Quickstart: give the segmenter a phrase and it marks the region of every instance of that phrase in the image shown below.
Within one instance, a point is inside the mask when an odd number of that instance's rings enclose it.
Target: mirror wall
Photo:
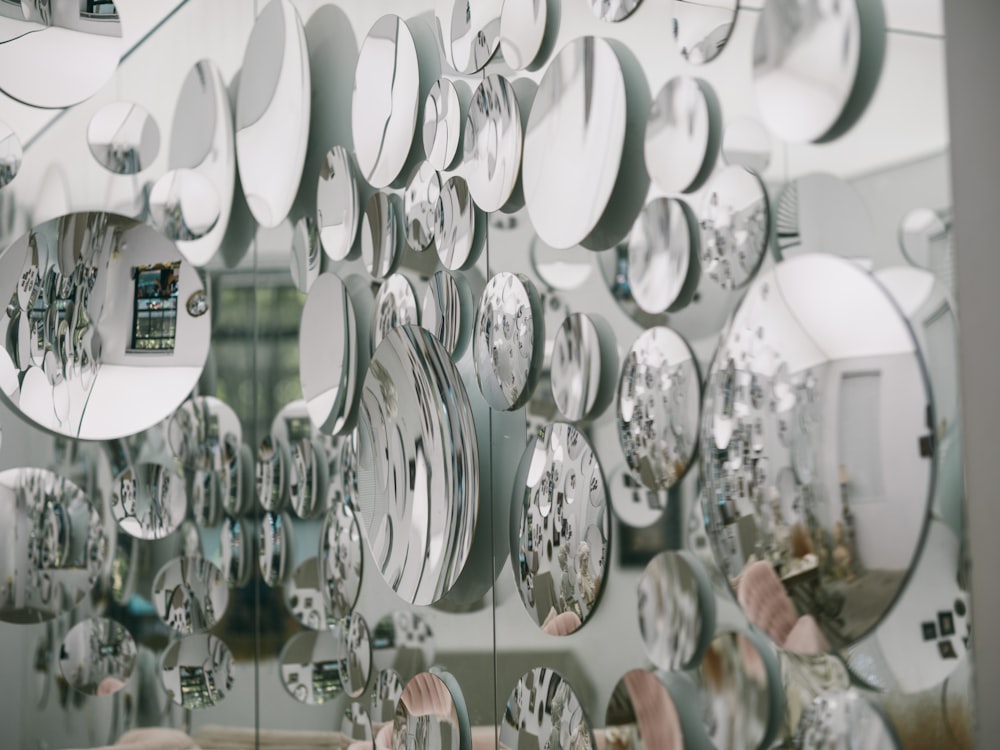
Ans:
[[[9,395],[38,376],[52,394],[85,372],[72,333],[82,284],[59,237],[48,241],[54,276],[36,259],[10,278],[0,468],[40,467],[74,483],[91,500],[93,553],[84,581],[47,621],[43,616],[0,623],[0,647],[27,688],[3,709],[20,747],[99,747],[143,726],[176,729],[205,747],[321,741],[343,747],[815,747],[863,720],[872,747],[971,747],[967,589],[943,37],[940,1],[861,0],[836,6],[787,0],[736,3],[463,2],[119,2],[126,43],[134,45],[109,82],[84,102],[41,119],[35,109],[4,99],[3,117],[24,146],[16,177],[0,190],[0,269],[8,246],[30,247],[33,229],[62,216],[110,212],[151,226],[172,254],[136,264],[120,287],[100,290],[109,309],[124,302],[130,349],[166,368],[171,309],[176,321],[200,322],[211,336],[196,385],[174,395],[150,379],[128,434],[67,432],[44,422]],[[142,153],[140,170],[113,174],[90,154],[88,125],[107,104],[131,102],[158,128],[160,150]],[[60,565],[62,501],[47,494],[32,513],[21,513],[51,557],[26,546],[17,565],[48,580]],[[185,288],[144,265],[179,261]],[[98,371],[113,360],[114,335],[102,335]],[[153,32],[130,43],[130,16]],[[112,406],[88,413],[99,425],[115,420]],[[826,53],[823,40],[842,39],[843,59]],[[800,91],[801,79],[824,82],[823,90]],[[22,271],[38,271],[18,299]],[[900,528],[898,550],[879,541]]]

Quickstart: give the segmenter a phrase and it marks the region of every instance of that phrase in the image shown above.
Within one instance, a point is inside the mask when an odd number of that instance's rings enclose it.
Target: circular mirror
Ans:
[[[399,674],[391,669],[385,669],[378,674],[370,696],[371,716],[374,722],[392,722],[394,718],[399,699],[402,694],[404,687],[403,681]]]
[[[626,92],[624,76],[616,53],[608,41],[593,37],[582,37],[569,42],[550,63],[538,87],[524,134],[522,177],[526,205],[532,224],[541,238],[553,248],[564,249],[580,244],[593,232],[607,206],[617,179],[624,147],[626,123]],[[586,108],[581,102],[603,102],[600,108]]]
[[[875,227],[864,200],[852,185],[839,177],[823,173],[816,173],[795,178],[783,187],[777,198],[775,212],[775,253],[779,260],[803,253],[825,253],[870,262],[876,251]]]
[[[403,196],[405,232],[407,243],[412,249],[418,252],[426,250],[433,241],[437,218],[435,213],[441,189],[441,179],[429,161],[423,161],[415,168],[411,175]]]
[[[311,101],[310,69],[305,35],[298,13],[290,0],[270,0],[256,19],[248,40],[241,70],[236,106],[236,154],[240,178],[248,206],[256,221],[265,228],[277,227],[288,214],[294,200],[302,174],[307,146]]]
[[[700,257],[703,271],[726,290],[744,286],[757,270],[764,256],[770,231],[770,209],[764,185],[754,173],[742,167],[728,166],[716,172],[705,187],[699,220],[701,234]]]
[[[501,13],[500,28],[500,48],[505,62],[513,70],[521,70],[529,67],[538,58],[544,41],[548,17],[548,0],[505,0]]]
[[[862,750],[897,750],[902,746],[892,725],[882,712],[871,702],[863,697],[856,689],[835,691],[818,696],[803,712],[795,739],[795,747],[819,750],[839,750],[843,748]]]
[[[290,452],[286,442],[275,435],[271,434],[264,437],[257,451],[255,470],[255,483],[257,496],[261,507],[266,511],[280,511],[287,505],[290,457]]]
[[[265,512],[261,520],[258,545],[258,562],[263,580],[269,586],[274,587],[284,584],[289,573],[294,556],[292,551],[294,529],[291,518],[287,513]]]
[[[228,604],[229,590],[222,571],[209,561],[198,557],[178,557],[166,563],[157,574],[152,586],[152,599],[160,618],[175,631],[185,635],[211,629],[224,615]]]
[[[393,274],[381,284],[377,293],[373,309],[372,332],[372,350],[376,351],[390,330],[402,326],[419,324],[419,311],[414,290],[407,278],[401,274]]]
[[[18,175],[23,157],[23,150],[21,142],[16,133],[4,123],[0,121],[0,190],[8,184]]]
[[[92,13],[75,3],[56,5],[54,13],[51,0],[22,0],[20,8],[1,14],[0,47],[0,90],[12,98],[30,106],[46,108],[66,108],[91,97],[109,81],[114,74],[123,51],[121,23],[116,5],[111,4],[110,12]]]
[[[700,65],[709,62],[719,55],[729,39],[737,16],[738,0],[678,0],[673,2],[673,36],[681,57],[688,63]]]
[[[457,175],[449,178],[442,184],[439,198],[435,210],[437,218],[434,230],[434,238],[439,258],[443,266],[447,269],[453,271],[469,267],[477,260],[485,242],[485,221],[478,217],[466,181]]]
[[[296,440],[292,445],[290,466],[289,489],[290,504],[293,511],[300,519],[310,520],[320,517],[327,511],[329,474],[329,460],[323,447],[316,440],[304,437]]]
[[[431,604],[443,598],[456,583],[468,560],[478,517],[479,463],[477,436],[470,402],[459,373],[448,353],[428,331],[412,326],[391,328],[376,351],[364,382],[359,429],[358,488],[357,503],[375,564],[388,585],[404,600],[417,605]]]
[[[361,368],[368,362],[366,331],[359,331],[353,301],[347,287],[339,277],[331,273],[323,273],[316,279],[303,307],[299,332],[299,369],[300,383],[310,419],[320,432],[327,434],[338,434],[348,426],[356,405]]]
[[[464,352],[472,329],[471,293],[466,284],[447,271],[438,270],[430,280],[424,295],[421,311],[422,325],[431,332],[455,360],[459,359]]]
[[[252,533],[247,526],[248,522],[238,518],[226,517],[222,523],[220,543],[221,568],[229,585],[234,588],[244,587],[249,581],[252,571],[253,540]]]
[[[757,119],[746,117],[729,119],[724,130],[721,152],[723,161],[729,165],[741,166],[758,174],[763,174],[770,164],[772,155],[771,135]]]
[[[320,560],[322,581],[321,586],[327,610],[335,618],[346,617],[353,609],[360,593],[363,564],[363,553],[360,529],[354,511],[347,502],[341,500],[334,502],[326,515],[320,536]]]
[[[564,677],[554,670],[544,667],[535,667],[520,678],[509,695],[500,728],[499,739],[502,746],[509,748],[533,747],[544,748],[594,748],[596,744],[588,717],[576,693]]]
[[[149,211],[152,224],[171,241],[186,243],[201,239],[215,228],[221,214],[219,195],[211,181],[197,170],[177,169],[166,173],[154,183],[149,196]],[[188,257],[186,244],[177,246]]]
[[[710,739],[719,750],[761,750],[768,747],[774,738],[782,713],[780,676],[775,658],[753,635],[724,630],[713,638],[698,669],[699,687],[703,706],[708,707],[704,721]]]
[[[753,282],[722,338],[707,379],[701,429],[706,524],[719,565],[735,587],[746,615],[788,650],[815,652],[851,645],[883,618],[905,585],[923,538],[934,472],[929,421],[933,415],[924,366],[910,327],[881,285],[855,263],[829,255],[802,255],[783,261]],[[893,544],[885,544],[885,528],[893,528]]]
[[[413,677],[406,685],[397,705],[392,728],[392,747],[411,747],[417,750],[458,750],[463,747],[471,746],[470,728],[460,688],[454,678],[443,673],[421,672]]]
[[[445,60],[459,74],[471,74],[482,68],[494,54],[499,44],[501,10],[505,0],[436,0],[435,9],[436,29]]]
[[[316,196],[317,222],[323,249],[332,260],[338,261],[347,258],[353,248],[361,216],[359,191],[354,160],[350,152],[342,146],[336,145],[327,152],[321,164]]]
[[[229,224],[234,199],[236,162],[232,115],[227,87],[217,66],[211,60],[201,60],[187,73],[176,103],[171,131],[168,164],[169,170],[191,170],[207,180],[214,192],[212,199],[201,189],[206,201],[217,202],[218,210],[213,227],[197,239],[187,239],[179,249],[190,262],[199,267],[208,263],[220,247]],[[198,206],[190,206],[186,190],[180,193],[182,213],[198,218],[185,222],[188,227],[204,226],[211,213]]]
[[[697,239],[694,231],[695,219],[687,204],[680,200],[661,197],[652,200],[643,207],[628,238],[627,283],[631,297],[641,310],[652,315],[662,314],[679,302],[688,279],[693,257],[697,250]]]
[[[638,582],[638,622],[645,653],[652,663],[661,669],[672,672],[695,668],[702,658],[714,631],[715,618],[714,613],[715,601],[710,580],[702,565],[691,553],[664,551],[654,556],[646,566]]]
[[[319,276],[321,268],[321,245],[317,226],[314,219],[305,215],[295,222],[293,230],[290,269],[292,282],[300,292],[308,293],[312,285]]]
[[[112,515],[120,528],[127,533],[139,539],[161,539],[174,532],[184,520],[187,510],[187,498],[184,476],[180,470],[164,464],[144,463],[126,469],[115,478],[112,489],[111,504]]]
[[[822,140],[838,127],[855,89],[862,59],[862,23],[857,0],[832,3],[797,0],[766,0],[759,18],[754,39],[753,68],[753,85],[758,107],[765,125],[775,135],[790,143],[802,143]]]
[[[126,175],[136,174],[150,166],[158,154],[160,145],[160,133],[156,122],[145,108],[132,102],[112,102],[101,107],[92,117],[88,125],[87,136],[88,145],[92,155],[101,166],[115,174]]]
[[[200,377],[208,353],[211,327],[210,315],[193,316],[179,303],[204,286],[195,268],[183,260],[175,245],[151,228],[111,213],[70,214],[41,224],[0,252],[0,297],[11,302],[0,315],[0,341],[8,356],[0,359],[0,382],[5,384],[4,398],[19,412],[40,427],[65,436],[88,440],[108,440],[138,433],[167,418],[182,403]]]
[[[316,705],[327,703],[345,694],[357,698],[363,693],[370,671],[371,655],[366,626],[361,618],[355,616],[330,623],[330,630],[318,632],[299,632],[287,642],[281,653],[279,667],[282,682],[289,694],[301,703]]]
[[[508,202],[517,184],[520,171],[523,137],[520,111],[514,89],[504,77],[494,74],[486,77],[474,92],[465,123],[463,142],[463,160],[464,172],[472,198],[482,210],[489,212],[498,211]]]
[[[633,13],[642,1],[640,0],[589,0],[592,11],[596,17],[604,21],[611,22],[618,22],[623,20]]]
[[[160,660],[161,681],[168,696],[177,704],[187,709],[202,709],[214,706],[221,702],[232,688],[234,679],[232,654],[225,643],[214,635],[198,634],[183,637],[172,642],[165,650]]]
[[[462,116],[460,99],[455,85],[448,79],[442,77],[435,81],[428,94],[424,104],[422,134],[423,145],[427,160],[435,170],[446,170],[453,164],[461,141]]]
[[[644,139],[644,151],[646,167],[653,181],[664,191],[674,193],[690,190],[698,186],[714,165],[717,136],[713,107],[715,99],[707,83],[693,78],[682,76],[670,79],[660,90],[650,105]]]
[[[608,385],[618,371],[612,335],[603,323],[599,326],[592,317],[581,313],[573,313],[566,317],[556,333],[552,348],[550,368],[550,381],[553,398],[557,408],[566,419],[575,421],[590,417],[601,410],[607,401]]]
[[[366,268],[374,279],[385,279],[399,263],[399,245],[397,208],[392,196],[381,192],[377,192],[372,195],[367,204],[362,218],[361,237],[361,255]]]
[[[606,730],[605,737],[608,747],[614,748],[680,750],[685,746],[679,715],[670,693],[662,682],[653,673],[640,669],[628,671],[618,682],[611,695],[606,713]]]
[[[546,632],[552,635],[563,635],[574,632],[586,622],[596,606],[605,581],[610,542],[610,519],[605,482],[598,458],[582,433],[570,424],[554,423],[546,426],[539,437],[532,438],[527,445],[516,474],[511,512],[511,557],[516,585],[528,615]]]
[[[373,24],[361,46],[356,66],[352,101],[351,124],[357,162],[362,175],[373,188],[384,189],[397,178],[406,163],[414,135],[420,101],[419,61],[413,37],[406,23],[399,16],[389,14],[382,17]]]
[[[899,229],[899,242],[906,260],[911,264],[920,268],[933,269],[937,262],[947,257],[951,226],[950,216],[927,209],[918,208],[910,211],[902,218]]]
[[[0,620],[15,623],[45,621],[69,610],[86,597],[106,563],[110,548],[100,517],[87,498],[74,484],[46,470],[21,468],[0,472],[0,514],[2,518],[4,561],[0,568],[8,591],[0,608]]]
[[[699,405],[701,401],[701,383],[696,362],[690,349],[681,336],[666,327],[653,327],[640,334],[626,355],[618,387],[618,434],[626,461],[633,477],[643,485],[653,490],[666,490],[676,485],[686,473],[692,462],[698,442]],[[628,522],[630,516],[627,512],[622,518]]]
[[[381,674],[387,681],[384,685],[381,676],[376,692],[381,701],[394,694],[397,698],[402,689],[400,675],[407,678],[427,669],[434,663],[436,654],[433,634],[427,621],[416,612],[398,610],[384,616],[376,625],[372,641],[375,662],[386,671]]]
[[[89,618],[74,625],[65,636],[60,647],[59,667],[63,677],[72,688],[84,694],[100,696],[110,695],[124,688],[129,680],[136,663],[136,645],[129,631],[118,622],[104,618]]]
[[[537,383],[541,368],[544,350],[544,321],[538,292],[527,277],[502,271],[489,279],[480,300],[474,330],[474,360],[480,389],[488,404],[493,408],[503,410],[514,410],[524,405],[531,396]]]

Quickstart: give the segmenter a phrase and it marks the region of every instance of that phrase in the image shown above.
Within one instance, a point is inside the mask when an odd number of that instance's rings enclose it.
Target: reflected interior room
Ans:
[[[0,708],[5,747],[29,750],[447,749],[452,750],[917,750],[992,746],[978,731],[972,560],[967,517],[963,346],[958,329],[961,213],[952,145],[952,38],[946,35],[947,0],[0,0],[0,419],[0,654],[12,689]]]

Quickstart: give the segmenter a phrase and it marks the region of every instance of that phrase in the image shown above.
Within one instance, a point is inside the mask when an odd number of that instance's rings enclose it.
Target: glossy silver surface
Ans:
[[[383,192],[377,192],[372,195],[367,204],[362,218],[361,235],[361,251],[362,259],[367,270],[376,280],[385,278],[395,269],[399,262],[400,248],[399,225],[401,220],[398,215],[397,204],[393,197]]]
[[[303,216],[295,224],[293,230],[290,267],[292,282],[300,292],[308,293],[312,285],[319,276],[321,268],[321,244],[317,226],[311,217]]]
[[[334,750],[349,750],[356,743],[373,744],[374,738],[372,723],[368,710],[361,703],[353,702],[346,709],[341,720],[340,731],[342,737],[339,745],[334,745]]]
[[[484,243],[484,231],[480,224],[483,220],[477,213],[466,181],[455,174],[442,184],[439,200],[436,206],[435,242],[439,259],[445,268],[452,271],[467,268],[478,259]]]
[[[462,741],[463,729],[458,705],[447,683],[441,675],[430,672],[421,672],[410,679],[398,701],[392,727],[392,747],[411,747],[415,750],[458,750],[465,746]],[[466,716],[464,733],[468,736],[468,720]],[[453,684],[458,686],[452,677]]]
[[[343,431],[356,405],[361,375],[359,368],[367,359],[361,348],[367,351],[368,343],[363,335],[359,336],[353,302],[346,286],[336,274],[323,273],[314,283],[303,307],[299,333],[299,370],[300,382],[310,419],[319,431],[325,434],[337,434]]]
[[[569,42],[550,63],[539,85],[525,129],[522,176],[526,206],[532,223],[540,237],[553,248],[566,249],[581,243],[591,234],[607,207],[618,176],[624,146],[626,123],[626,86],[620,62],[609,41],[594,37],[582,37]],[[601,107],[588,107],[588,102],[602,102]]]
[[[763,174],[771,162],[773,146],[771,137],[767,130],[758,119],[747,117],[729,118],[724,128],[721,150],[722,159],[726,164],[744,167],[758,174]]]
[[[0,298],[10,301],[0,313],[0,344],[9,356],[0,358],[1,394],[14,409],[42,428],[69,437],[91,440],[113,439],[141,432],[167,417],[186,399],[202,372],[210,344],[211,316],[192,317],[184,307],[184,300],[204,285],[194,268],[183,259],[176,246],[150,227],[110,213],[68,214],[39,225],[0,252]]]
[[[479,512],[479,453],[471,406],[459,372],[442,346],[430,333],[413,325],[391,329],[375,353],[363,386],[359,431],[358,480],[357,503],[375,564],[390,587],[404,600],[417,605],[430,604],[443,598],[457,581],[469,556]]]
[[[221,207],[219,195],[211,181],[196,170],[178,169],[166,173],[154,183],[149,196],[149,211],[152,224],[167,238],[178,243],[178,248],[187,258],[186,243],[203,238],[215,228],[221,216]]]
[[[500,17],[504,0],[435,0],[435,27],[444,58],[455,71],[462,74],[471,74],[485,66],[496,50],[500,41]]]
[[[145,108],[132,102],[113,102],[102,106],[92,117],[87,128],[87,141],[91,154],[100,165],[115,174],[126,175],[136,174],[150,166],[160,151],[160,133],[156,122]]]
[[[763,184],[753,172],[739,166],[727,166],[716,172],[705,186],[699,215],[701,267],[704,273],[725,289],[741,288],[752,278],[764,257],[770,232],[770,218],[768,198]]]
[[[320,558],[314,556],[306,559],[297,566],[284,587],[284,598],[286,609],[303,627],[318,631],[326,630],[335,619],[327,609],[322,591]]]
[[[316,519],[325,513],[328,506],[329,462],[327,454],[319,441],[309,437],[302,437],[292,442],[290,458],[289,494],[291,508],[298,518],[308,520]]]
[[[773,656],[765,652],[754,637],[731,631],[722,631],[713,638],[698,670],[700,694],[707,713],[703,720],[714,747],[720,750],[738,750],[744,748],[759,750],[766,748],[774,737],[777,721],[780,679]]]
[[[197,240],[188,240],[179,248],[190,263],[202,267],[211,260],[220,247],[229,224],[235,190],[236,157],[235,152],[235,137],[232,125],[233,119],[227,87],[218,67],[211,60],[200,60],[185,77],[175,106],[168,155],[169,170],[191,169],[207,180],[217,194],[218,216],[213,228]]]
[[[421,312],[422,325],[433,334],[452,357],[457,359],[465,349],[472,327],[471,294],[461,288],[459,280],[448,271],[438,270],[430,280],[424,294]]]
[[[918,208],[907,212],[901,219],[898,233],[900,246],[907,261],[918,268],[934,269],[944,265],[948,257],[951,228],[951,218],[948,214],[924,208]]]
[[[357,236],[362,213],[354,158],[345,147],[338,145],[330,149],[325,155],[321,166],[316,195],[317,221],[322,246],[327,256],[336,261],[343,260],[350,254]]]
[[[376,711],[375,698],[384,705],[390,700],[396,701],[403,688],[403,681],[429,668],[435,663],[436,655],[434,636],[428,622],[416,611],[397,610],[382,617],[376,625],[372,639],[375,662],[382,669],[373,699],[373,712],[378,716],[392,718],[391,710]]]
[[[673,0],[673,34],[677,49],[682,58],[689,63],[699,65],[709,62],[718,56],[729,40],[737,15],[739,0]]]
[[[220,549],[221,567],[228,583],[231,587],[238,588],[244,586],[248,583],[253,571],[252,565],[254,541],[252,531],[252,527],[247,525],[248,522],[239,518],[226,517],[222,524],[220,542]]]
[[[680,76],[668,80],[653,99],[649,110],[644,138],[644,152],[646,167],[652,179],[662,190],[672,193],[687,191],[697,186],[704,174],[711,169],[715,156],[711,149],[715,137],[713,117],[707,83],[687,76]]]
[[[453,82],[443,77],[435,81],[428,94],[424,104],[422,130],[422,140],[427,160],[435,170],[444,170],[450,168],[455,160],[461,140],[462,116],[460,98]]]
[[[656,667],[670,672],[692,669],[699,663],[714,632],[714,612],[715,602],[708,576],[692,553],[665,551],[654,556],[646,566],[637,584],[638,621],[643,647],[647,656]]]
[[[832,692],[818,696],[803,712],[795,739],[796,747],[811,750],[896,750],[902,746],[893,726],[880,709],[855,689]]]
[[[187,497],[184,474],[180,468],[158,463],[142,463],[127,468],[115,478],[112,485],[111,512],[119,527],[127,533],[139,539],[161,539],[174,532],[184,520],[187,510]]]
[[[548,0],[505,0],[502,8],[500,26],[500,49],[505,62],[513,71],[528,68],[538,58],[545,36],[548,19]]]
[[[94,696],[112,695],[125,687],[130,678],[136,663],[136,645],[129,631],[121,623],[100,616],[82,620],[73,626],[65,636],[59,650],[60,655],[59,664],[62,676],[71,687],[84,694]]]
[[[290,575],[293,561],[294,528],[290,514],[267,511],[261,517],[258,538],[258,563],[262,579],[270,588],[284,584]]]
[[[870,262],[876,254],[876,243],[874,223],[864,199],[850,183],[831,174],[815,173],[795,178],[784,185],[777,197],[774,220],[775,224],[775,254],[781,259],[804,253],[825,253]]]
[[[157,573],[152,586],[152,600],[161,619],[174,631],[186,635],[211,629],[224,615],[229,601],[229,589],[223,572],[211,562],[199,557],[178,557],[166,563]]]
[[[504,77],[494,74],[486,77],[474,92],[465,122],[463,141],[463,158],[464,174],[474,201],[484,212],[499,211],[509,200],[518,182],[523,144],[523,136],[520,110],[513,87]]]
[[[40,622],[51,619],[71,609],[88,595],[110,552],[110,545],[99,516],[86,496],[72,483],[46,470],[22,468],[0,472],[0,523],[2,547],[6,552],[0,567],[4,582],[4,594],[0,604],[0,620],[12,623]]]
[[[236,106],[236,155],[242,187],[251,212],[258,223],[267,228],[277,227],[288,214],[297,192],[303,169],[307,146],[311,107],[310,69],[305,34],[296,7],[288,0],[270,0],[260,13],[249,36],[241,70]]]
[[[565,750],[595,748],[596,744],[590,722],[574,689],[562,675],[552,669],[544,667],[535,667],[520,678],[509,695],[500,726],[499,739],[502,746],[510,748],[533,747]]]
[[[360,593],[363,568],[363,550],[360,529],[354,510],[342,499],[333,502],[325,517],[320,536],[320,559],[321,591],[325,601],[327,611],[335,618],[345,617],[352,611]]]
[[[664,313],[677,302],[685,286],[691,266],[693,254],[697,252],[697,238],[694,233],[694,217],[687,205],[678,199],[660,197],[652,200],[643,207],[628,238],[627,282],[631,297],[642,311],[655,315]]]
[[[565,318],[556,333],[552,349],[550,369],[550,380],[553,398],[557,408],[567,420],[576,421],[590,416],[598,405],[607,381],[614,377],[613,373],[605,371],[602,360],[602,344],[608,345],[609,341],[602,342],[598,329],[590,317],[582,313],[573,313]]]
[[[403,195],[405,234],[407,244],[414,250],[419,252],[427,249],[433,243],[437,217],[435,213],[441,189],[441,178],[429,161],[424,161],[419,164],[411,174]]]
[[[829,3],[818,0],[769,0],[764,5],[756,29],[753,58],[754,92],[763,122],[773,134],[790,143],[818,141],[828,134],[838,122],[851,96],[859,71],[861,55],[861,28],[857,0]]]
[[[604,21],[611,22],[618,22],[623,20],[632,14],[640,4],[642,0],[588,0],[592,11],[596,17]]]
[[[51,108],[69,107],[91,97],[108,82],[115,72],[123,51],[121,22],[116,8],[113,14],[97,15],[87,13],[75,4],[57,4],[54,14],[50,2],[29,3],[22,0],[20,9],[0,14],[0,72],[0,90],[12,98],[34,107]]]
[[[376,295],[371,328],[372,334],[372,352],[376,351],[389,332],[393,329],[402,326],[419,324],[419,309],[414,290],[407,278],[401,274],[393,274],[382,283]]]
[[[703,477],[706,489],[704,516],[717,561],[734,586],[748,617],[789,650],[824,651],[852,644],[879,624],[903,589],[922,544],[935,469],[927,445],[932,402],[922,359],[911,328],[883,287],[856,263],[830,255],[801,255],[781,262],[753,283],[721,339],[707,381],[701,428]],[[893,545],[885,544],[885,528],[893,529]],[[798,639],[791,639],[791,628],[798,628]]]
[[[23,150],[21,142],[16,133],[4,122],[0,121],[0,189],[9,184],[18,175],[23,157]]]
[[[404,689],[404,682],[398,673],[391,669],[386,669],[379,672],[373,686],[370,699],[371,717],[375,722],[392,722],[394,718],[399,699]]]
[[[160,674],[162,685],[168,696],[177,704],[187,709],[205,709],[216,705],[224,699],[233,686],[234,678],[234,667],[232,654],[224,642],[216,636],[207,634],[197,634],[183,637],[172,642],[165,650],[160,660]]]
[[[633,750],[652,750],[659,747],[668,750],[680,750],[685,746],[683,733],[678,711],[670,694],[664,684],[651,672],[641,669],[635,669],[625,673],[615,686],[607,706],[605,738],[608,746],[614,748],[624,747]]]
[[[414,135],[420,101],[419,61],[413,37],[405,21],[398,16],[389,14],[382,17],[374,23],[362,44],[356,66],[352,101],[351,126],[357,164],[362,175],[373,188],[382,189],[394,181],[406,163]]]
[[[541,435],[530,440],[521,459],[514,484],[511,524],[511,558],[516,586],[527,613],[545,632],[555,635],[569,634],[580,628],[593,613],[604,585],[610,545],[610,512],[604,478],[597,456],[582,433],[567,423],[551,423],[545,427]]]
[[[279,670],[282,683],[291,696],[301,703],[316,705],[327,703],[345,694],[358,698],[363,691],[370,673],[371,655],[366,626],[360,617],[356,616],[330,623],[330,629],[319,632],[299,632],[285,644],[280,657]]]
[[[544,320],[541,314],[541,305],[537,290],[527,277],[502,271],[492,277],[487,283],[480,300],[475,324],[473,343],[474,360],[480,389],[488,404],[495,409],[508,410],[519,408],[530,398],[537,383],[541,368],[544,348]]]
[[[666,490],[676,485],[690,468],[698,444],[700,407],[702,391],[697,364],[689,347],[680,335],[665,327],[653,327],[641,333],[633,343],[623,363],[617,398],[617,419],[619,440],[632,476],[645,487],[656,490]],[[639,519],[616,501],[615,508],[623,520],[632,524]]]

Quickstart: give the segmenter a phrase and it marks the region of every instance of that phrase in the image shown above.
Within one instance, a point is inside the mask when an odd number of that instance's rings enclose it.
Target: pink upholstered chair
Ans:
[[[740,576],[737,588],[737,598],[743,610],[751,622],[766,632],[774,641],[787,650],[805,654],[819,654],[829,652],[829,644],[812,615],[799,616],[773,566],[768,561],[756,561],[747,566]]]

